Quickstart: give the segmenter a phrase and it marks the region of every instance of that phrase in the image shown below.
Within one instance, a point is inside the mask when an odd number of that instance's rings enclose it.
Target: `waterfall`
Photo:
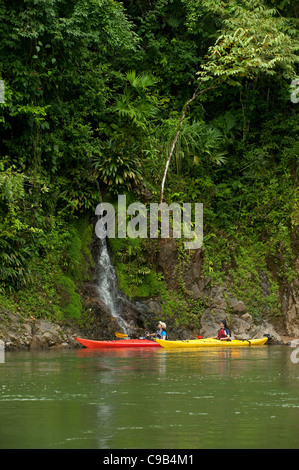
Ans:
[[[121,294],[118,289],[116,273],[109,254],[106,238],[104,239],[100,239],[100,248],[97,262],[98,272],[98,277],[96,285],[98,292],[100,298],[110,310],[111,314],[116,320],[118,324],[125,334],[128,334],[130,327],[126,321],[122,317],[122,299]]]

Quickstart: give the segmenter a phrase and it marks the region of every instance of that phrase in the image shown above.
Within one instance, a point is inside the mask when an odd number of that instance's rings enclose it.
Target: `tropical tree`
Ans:
[[[19,285],[18,280],[26,280],[28,260],[38,252],[36,236],[41,230],[45,239],[51,228],[53,219],[60,216],[65,221],[96,206],[99,196],[92,160],[98,153],[100,144],[97,129],[99,122],[105,118],[107,105],[115,88],[121,80],[120,66],[136,49],[137,39],[121,3],[110,0],[75,0],[71,2],[64,0],[34,0],[16,1],[0,0],[0,77],[5,87],[5,101],[0,103],[0,213],[2,217],[0,223],[1,257],[0,284],[11,288]],[[10,189],[13,185],[20,190],[17,195]]]
[[[188,4],[190,17],[194,23],[198,11],[202,15],[202,6],[210,13],[219,15],[222,20],[222,27],[214,44],[209,49],[205,57],[205,61],[198,73],[198,85],[192,96],[186,103],[182,112],[175,136],[170,147],[161,184],[160,197],[160,202],[163,202],[165,182],[170,162],[185,118],[191,103],[197,99],[200,95],[225,84],[240,87],[244,86],[244,82],[252,80],[256,81],[264,75],[272,77],[278,77],[290,80],[295,74],[295,65],[298,61],[297,51],[299,46],[296,30],[288,20],[279,16],[276,9],[268,9],[261,1],[251,0],[245,0],[240,4],[236,2],[228,2],[220,0],[215,1],[207,0],[202,1],[184,0]]]
[[[116,101],[115,109],[117,113],[134,127],[144,130],[148,129],[150,123],[157,115],[159,110],[157,104],[157,98],[149,92],[150,88],[157,84],[157,80],[148,74],[137,75],[135,71],[131,71],[126,74],[126,78],[129,83],[125,87],[122,94],[119,95]]]

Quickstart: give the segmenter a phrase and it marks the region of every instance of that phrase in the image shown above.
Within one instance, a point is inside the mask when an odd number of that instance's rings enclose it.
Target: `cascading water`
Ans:
[[[98,277],[96,286],[98,291],[98,294],[100,298],[110,310],[112,316],[114,317],[125,334],[128,334],[130,327],[126,321],[122,317],[122,298],[117,285],[117,278],[115,270],[111,260],[107,245],[106,239],[100,239],[100,246],[98,258]]]

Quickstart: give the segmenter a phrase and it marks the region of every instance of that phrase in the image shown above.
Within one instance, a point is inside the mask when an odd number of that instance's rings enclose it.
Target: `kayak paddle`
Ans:
[[[119,338],[127,338],[128,336],[128,335],[121,333],[115,332],[115,336]]]

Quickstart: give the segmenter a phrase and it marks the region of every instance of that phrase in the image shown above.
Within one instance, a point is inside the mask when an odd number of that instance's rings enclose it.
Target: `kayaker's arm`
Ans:
[[[231,339],[231,337],[232,336],[228,335],[225,337],[220,338],[220,341],[227,341]]]

